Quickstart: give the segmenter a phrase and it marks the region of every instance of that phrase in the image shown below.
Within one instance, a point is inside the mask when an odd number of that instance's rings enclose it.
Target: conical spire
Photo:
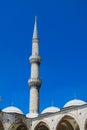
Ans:
[[[35,15],[35,21],[33,34],[33,39],[38,39],[38,35],[37,24],[37,17]]]

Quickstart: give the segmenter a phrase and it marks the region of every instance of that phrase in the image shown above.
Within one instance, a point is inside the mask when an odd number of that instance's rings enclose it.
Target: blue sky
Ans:
[[[62,1],[56,0],[43,0],[45,1],[37,0],[38,1],[32,0],[14,0],[16,1],[8,0],[8,1],[4,0],[0,2],[0,96],[2,96],[2,100],[0,103],[1,110],[2,109],[9,106],[13,104],[15,106],[21,109],[25,114],[28,113],[29,105],[29,95],[28,80],[30,76],[30,64],[28,59],[31,54],[32,38],[34,22],[34,16],[37,16],[38,22],[38,29],[40,41],[40,55],[42,58],[42,62],[40,68],[40,76],[43,82],[42,86],[40,90],[40,111],[47,107],[52,105],[56,106],[60,108],[63,107],[66,102],[75,98],[87,101],[87,92],[86,94],[87,88],[87,0],[60,0]]]

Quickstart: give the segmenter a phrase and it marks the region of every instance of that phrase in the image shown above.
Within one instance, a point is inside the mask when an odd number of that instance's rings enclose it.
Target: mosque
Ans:
[[[28,81],[29,86],[30,90],[30,99],[29,103],[30,108],[29,109],[29,113],[25,115],[23,113],[19,108],[12,106],[5,108],[0,111],[0,130],[87,130],[87,103],[81,100],[77,99],[72,100],[66,103],[62,109],[61,107],[61,109],[54,106],[49,107],[45,109],[40,113],[39,112],[39,92],[42,82],[40,78],[40,68],[41,58],[39,54],[39,38],[38,36],[37,21],[35,17],[34,32],[33,30],[32,47],[32,53],[29,59],[31,66],[31,71],[30,78]]]

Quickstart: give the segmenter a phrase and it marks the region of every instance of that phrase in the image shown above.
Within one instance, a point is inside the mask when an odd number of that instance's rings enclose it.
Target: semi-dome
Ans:
[[[78,99],[74,99],[69,101],[63,106],[66,107],[73,106],[77,106],[86,104],[87,103],[83,101]]]
[[[9,107],[3,109],[2,111],[5,112],[10,113],[14,113],[23,114],[23,112],[18,108],[13,106],[9,106]]]
[[[60,109],[56,107],[52,106],[50,107],[48,107],[41,112],[41,114],[48,113],[52,113],[60,111]]]

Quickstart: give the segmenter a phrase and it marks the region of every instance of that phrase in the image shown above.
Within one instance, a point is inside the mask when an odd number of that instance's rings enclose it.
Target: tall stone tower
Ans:
[[[32,54],[29,59],[30,61],[31,67],[31,71],[30,80],[29,78],[28,82],[30,89],[30,103],[29,107],[30,105],[29,113],[32,114],[39,114],[39,90],[41,85],[40,74],[40,70],[39,72],[40,67],[41,59],[39,55],[39,40],[38,35],[37,24],[37,20],[35,16],[35,21],[33,34],[32,43]]]

